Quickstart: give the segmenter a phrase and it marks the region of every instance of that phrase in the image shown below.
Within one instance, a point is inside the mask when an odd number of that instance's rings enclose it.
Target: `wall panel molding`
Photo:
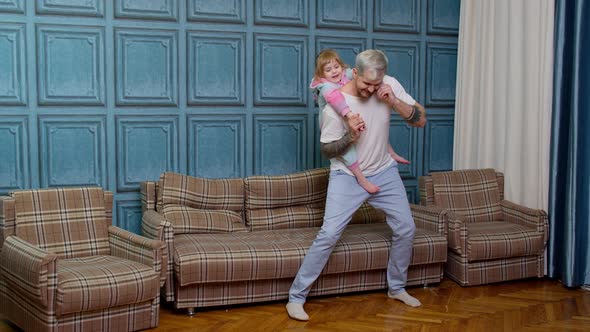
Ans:
[[[29,125],[26,117],[10,116],[0,116],[0,157],[0,194],[5,195],[10,191],[18,189],[24,189],[30,187],[29,156],[29,143],[28,139],[29,133]]]
[[[316,26],[320,28],[349,29],[366,31],[367,27],[367,0],[317,0],[317,19]]]
[[[104,0],[70,0],[66,1],[44,0],[36,0],[36,12],[39,14],[51,14],[77,16],[87,16],[104,17]]]
[[[188,87],[187,96],[189,105],[243,105],[245,101],[245,52],[244,48],[246,35],[237,33],[215,33],[199,31],[189,31],[187,37],[189,45],[188,56]]]
[[[136,199],[117,199],[115,202],[113,224],[119,227],[130,231],[137,234],[141,234],[141,217],[142,219],[141,201]]]
[[[103,28],[78,26],[37,25],[38,57],[37,71],[38,75],[38,105],[105,105],[105,69],[104,32]]]
[[[25,13],[25,0],[3,0],[0,4],[0,12],[23,14]]]
[[[395,32],[399,32],[420,33],[420,13],[421,9],[419,0],[375,0],[374,21],[374,31]]]
[[[217,0],[213,1],[207,0],[187,0],[188,8],[188,12],[187,17],[189,21],[199,21],[225,23],[237,23],[242,24],[246,23],[246,7],[245,0]]]
[[[124,29],[115,29],[117,69],[116,67],[116,104],[120,106],[177,106],[178,96],[178,35],[176,31],[170,30]]]
[[[459,29],[460,0],[428,0],[428,34],[454,35],[458,35]]]
[[[116,139],[117,155],[117,190],[121,192],[139,191],[140,182],[150,180],[157,180],[162,172],[169,171],[178,171],[178,118],[173,116],[116,116],[117,135]]]
[[[308,26],[308,0],[255,0],[254,5],[254,10],[255,14],[254,21],[255,24],[280,25],[284,25],[306,27]]]
[[[41,187],[88,186],[99,186],[106,188],[107,184],[106,157],[106,119],[102,116],[47,116],[43,115],[38,118],[39,128],[39,145],[41,168]]]
[[[178,19],[178,0],[141,1],[115,0],[115,18],[131,18],[151,20],[149,19],[177,21]]]
[[[428,74],[426,82],[426,106],[453,106],[455,101],[455,95],[457,63],[457,44],[433,43],[427,43],[427,72]]]
[[[188,128],[188,173],[193,176],[211,178],[237,178],[245,176],[245,115],[189,115],[187,120]]]
[[[27,86],[25,62],[25,26],[22,24],[0,24],[0,73],[0,90],[0,105],[23,105],[27,104]]]
[[[424,148],[425,157],[423,174],[429,174],[433,172],[452,170],[453,154],[454,126],[454,117],[453,113],[448,115],[429,115],[425,130],[425,141]]]
[[[308,65],[307,56],[307,46],[308,42],[306,36],[284,35],[254,34],[255,48],[255,88],[254,105],[282,105],[305,106],[308,94],[306,69]]]
[[[278,175],[304,170],[307,163],[307,115],[255,115],[253,120],[255,133],[254,154],[256,158],[254,162],[254,168],[255,174]]]

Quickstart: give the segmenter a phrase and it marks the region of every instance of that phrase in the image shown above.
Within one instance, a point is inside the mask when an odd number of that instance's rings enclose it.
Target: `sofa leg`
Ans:
[[[425,288],[429,288],[429,284],[427,283],[426,283],[422,286]]]
[[[187,308],[187,315],[190,316],[194,316],[195,314],[195,308],[193,307],[189,307],[191,308]]]

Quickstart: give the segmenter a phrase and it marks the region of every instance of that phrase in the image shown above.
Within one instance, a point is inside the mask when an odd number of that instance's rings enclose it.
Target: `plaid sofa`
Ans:
[[[25,331],[133,331],[156,327],[159,320],[159,291],[165,280],[166,253],[163,241],[147,239],[111,225],[113,193],[97,188],[67,188],[60,189],[26,190],[14,192],[0,198],[0,313]]]
[[[471,286],[531,277],[542,277],[544,273],[544,251],[548,236],[548,219],[545,211],[527,208],[504,200],[504,175],[492,169],[475,169],[433,173],[429,176],[419,177],[421,205],[448,210],[448,239],[449,251],[445,274],[463,286]]]
[[[190,314],[193,308],[287,299],[291,284],[307,251],[318,232],[323,218],[329,171],[324,168],[280,176],[253,176],[242,179],[201,179],[175,173],[164,173],[157,182],[142,182],[141,189],[143,214],[142,231],[145,237],[166,241],[169,258],[166,283],[161,292],[166,301],[174,301],[175,308],[188,308]],[[383,215],[365,204],[357,212],[338,243],[325,269],[312,289],[310,295],[332,294],[386,288],[386,268],[392,234]],[[408,274],[408,285],[440,283],[446,258],[446,213],[422,206],[412,206],[413,215],[417,226],[412,261]]]

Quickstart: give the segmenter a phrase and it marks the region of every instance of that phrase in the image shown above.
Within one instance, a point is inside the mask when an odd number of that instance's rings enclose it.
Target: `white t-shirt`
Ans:
[[[359,113],[365,122],[366,129],[355,143],[359,162],[359,167],[365,176],[375,175],[395,162],[388,153],[389,135],[391,108],[386,104],[380,101],[375,93],[369,98],[362,98],[343,93],[347,104],[353,112]],[[342,138],[348,130],[344,119],[328,104],[322,111],[321,136],[319,140],[323,143],[330,143]],[[383,81],[391,86],[395,95],[409,105],[415,105],[415,100],[407,94],[399,82],[392,77],[386,76]],[[331,158],[331,170],[341,170],[352,175],[347,166],[337,158]]]

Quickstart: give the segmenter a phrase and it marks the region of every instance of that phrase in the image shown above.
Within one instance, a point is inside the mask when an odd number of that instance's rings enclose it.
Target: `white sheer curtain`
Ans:
[[[505,198],[529,207],[548,209],[550,133],[553,75],[553,48],[554,0],[462,0],[461,4],[454,139],[454,169],[482,168],[494,168],[506,175]]]

